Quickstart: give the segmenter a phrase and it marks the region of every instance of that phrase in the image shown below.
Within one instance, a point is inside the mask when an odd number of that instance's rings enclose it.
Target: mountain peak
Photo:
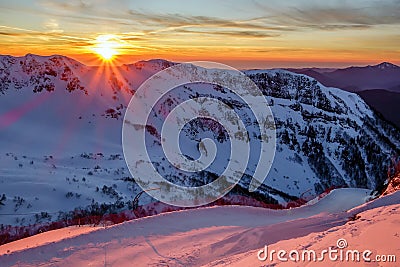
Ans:
[[[400,68],[400,67],[389,62],[383,62],[381,63],[376,65],[370,66],[374,68],[385,69],[396,69]]]
[[[142,60],[138,62],[142,62],[153,63],[172,63],[174,62],[163,59],[155,58],[157,59]]]
[[[134,63],[134,64],[138,64],[155,65],[171,65],[171,66],[175,64],[174,62],[163,59],[150,59],[148,60],[141,60]]]
[[[177,63],[170,61],[162,59],[151,59],[149,60],[141,60],[136,62],[132,64],[124,64],[124,66],[128,66],[126,67],[132,66],[137,69],[143,69],[143,68],[147,69],[160,70],[165,69],[177,64]]]
[[[71,66],[79,67],[83,67],[86,66],[82,63],[74,59],[67,56],[57,54],[44,56],[45,55],[40,55],[29,53],[23,56],[18,56],[4,55],[0,54],[0,62],[13,62],[17,60],[19,61],[28,62],[34,62],[42,64],[50,63],[67,64]]]

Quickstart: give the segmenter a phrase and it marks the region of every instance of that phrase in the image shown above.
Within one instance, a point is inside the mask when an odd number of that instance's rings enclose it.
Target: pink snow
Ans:
[[[263,208],[236,206],[212,207],[172,212],[139,219],[127,222],[104,229],[83,233],[73,237],[66,233],[58,233],[66,229],[46,233],[53,243],[41,243],[37,245],[32,241],[27,239],[17,241],[29,243],[29,248],[4,254],[4,250],[1,245],[0,266],[264,266],[271,263],[258,261],[257,252],[266,245],[279,249],[285,248],[289,250],[306,246],[319,249],[335,245],[338,238],[346,238],[350,248],[367,248],[378,253],[396,253],[400,256],[397,248],[399,243],[398,231],[400,207],[400,191],[365,204],[369,197],[367,190],[357,189],[336,189],[318,202],[307,206],[286,210],[271,210]],[[353,221],[348,220],[357,214],[362,217]],[[321,266],[331,266],[331,262],[323,262]],[[305,264],[296,262],[293,266],[304,266]],[[14,242],[7,245],[13,246]]]
[[[11,253],[18,251],[32,248],[56,242],[66,238],[70,238],[97,230],[102,227],[96,227],[85,225],[84,226],[76,227],[74,226],[46,232],[36,235],[22,239],[9,243],[0,246],[0,255]]]

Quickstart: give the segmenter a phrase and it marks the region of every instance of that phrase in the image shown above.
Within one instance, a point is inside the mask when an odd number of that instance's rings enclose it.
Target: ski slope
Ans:
[[[397,228],[384,226],[398,224],[400,209],[400,191],[376,200],[365,203],[369,198],[369,191],[362,189],[336,189],[316,203],[289,210],[272,210],[260,208],[239,206],[213,207],[167,213],[127,222],[104,229],[91,228],[95,231],[85,232],[76,236],[73,231],[69,234],[63,229],[45,233],[50,243],[40,243],[36,246],[32,246],[32,240],[27,239],[0,246],[0,258],[1,266],[205,266],[259,266],[263,264],[257,260],[257,251],[266,245],[296,248],[301,245],[319,248],[336,241],[337,235],[347,237],[353,233],[353,227],[360,233],[360,241],[355,234],[349,241],[350,245],[362,246],[367,237],[370,242],[375,237],[363,234],[361,226],[368,225],[368,231],[375,232],[375,236],[396,233]],[[381,252],[399,252],[393,242],[391,244],[397,249],[386,251],[389,245],[383,246]],[[349,222],[349,218],[360,213],[362,219]],[[378,249],[373,243],[365,243],[371,249]],[[386,243],[399,241],[392,236]],[[26,242],[28,247],[24,250],[20,242]],[[59,231],[65,231],[61,235]]]

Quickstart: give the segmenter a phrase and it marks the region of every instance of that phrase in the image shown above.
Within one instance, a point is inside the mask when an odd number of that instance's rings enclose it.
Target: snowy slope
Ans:
[[[77,208],[84,209],[93,204],[107,203],[114,210],[127,209],[132,197],[141,190],[133,183],[122,155],[121,136],[122,120],[127,105],[133,93],[143,81],[160,70],[175,64],[162,60],[141,61],[133,64],[116,67],[90,67],[63,56],[45,57],[29,55],[22,57],[0,56],[0,195],[5,193],[6,199],[0,209],[0,224],[25,224],[58,219],[61,214],[57,211],[68,212]],[[168,111],[168,103],[175,105],[194,96],[211,96],[227,101],[245,121],[251,138],[252,152],[245,176],[232,193],[247,195],[269,203],[285,203],[301,197],[310,198],[332,186],[344,186],[374,189],[386,179],[387,161],[399,145],[399,132],[375,116],[368,106],[356,95],[333,88],[326,88],[311,78],[280,70],[253,70],[245,72],[261,89],[269,102],[275,118],[278,143],[274,163],[264,185],[254,193],[249,193],[246,188],[256,167],[258,157],[257,150],[260,142],[251,112],[230,91],[205,84],[195,84],[177,88],[158,103],[154,110],[155,116],[148,122],[158,130],[163,120],[162,112]],[[207,137],[222,140],[217,142],[219,152],[215,162],[206,171],[194,176],[180,172],[166,161],[157,136],[149,133],[149,150],[155,166],[177,184],[197,185],[211,181],[225,168],[229,153],[226,132],[215,123],[198,120],[184,129],[181,138],[186,156],[194,158],[198,157],[197,139]],[[143,196],[140,205],[153,201],[149,196]],[[48,212],[47,216],[34,216],[43,211]]]
[[[62,236],[56,231],[42,234],[51,237],[52,243],[40,245],[22,250],[19,243],[5,245],[9,251],[5,254],[2,246],[0,250],[4,252],[0,257],[1,266],[130,266],[203,266],[209,264],[213,266],[259,266],[263,264],[257,260],[257,251],[266,244],[278,248],[297,249],[301,245],[322,248],[326,245],[335,245],[337,237],[348,238],[349,246],[364,247],[383,253],[399,253],[397,246],[390,249],[389,244],[396,241],[396,221],[399,217],[400,192],[363,204],[366,200],[367,191],[362,189],[339,189],[333,191],[318,203],[289,210],[271,210],[259,208],[238,206],[203,208],[162,214],[128,222],[76,236]],[[391,239],[385,239],[388,244],[362,243],[375,237],[378,233]],[[362,218],[349,222],[349,218],[358,215]],[[365,226],[366,232],[360,232],[361,226]],[[328,261],[324,266],[331,266]],[[384,225],[393,227],[381,228]]]
[[[71,59],[61,56],[43,57],[32,55],[18,58],[3,56],[0,61],[1,92],[0,97],[0,143],[0,173],[1,193],[6,195],[5,205],[0,208],[0,214],[22,214],[19,216],[1,215],[0,224],[25,224],[58,219],[59,211],[70,211],[79,207],[84,208],[93,203],[118,204],[124,206],[139,190],[129,180],[129,174],[122,156],[121,133],[124,104],[128,102],[132,94],[131,88],[135,88],[145,79],[158,70],[155,65],[140,69],[130,76],[132,81],[125,79],[120,73],[131,72],[131,68],[136,69],[135,65],[122,67],[118,71],[107,66],[101,67],[87,67]],[[34,217],[44,211],[50,214],[48,218]]]
[[[264,249],[262,244],[258,250],[252,250],[212,262],[204,266],[258,266],[262,264],[269,264],[275,266],[311,266],[349,266],[398,266],[400,254],[398,229],[400,216],[400,208],[398,195],[396,200],[387,201],[385,205],[374,208],[372,204],[371,208],[352,211],[349,213],[354,214],[346,224],[342,225],[334,226],[326,230],[318,230],[305,236],[283,240],[282,239],[277,242],[265,242],[269,250],[284,250],[288,252],[292,250],[296,250],[301,254],[305,249],[317,252],[317,259],[313,260],[299,261],[298,262],[290,260],[286,254],[287,261],[282,261],[276,258],[276,254],[272,261],[269,257],[266,261],[260,261],[256,256],[260,249]],[[331,260],[326,256],[323,261],[318,261],[321,252],[331,247],[339,252],[333,255]],[[347,245],[343,249],[338,248],[338,240],[346,240]],[[363,258],[363,252],[368,250],[372,253],[366,257],[369,261],[365,262]],[[351,254],[347,254],[350,251],[359,251],[359,256]],[[340,258],[340,251],[343,251],[342,258]]]
[[[74,227],[67,227],[60,229],[46,232],[36,235],[22,239],[0,246],[0,253],[1,255],[33,248],[47,244],[57,242],[63,239],[70,238],[84,234],[101,229],[101,227],[95,227],[87,225],[83,225],[79,227],[72,226]]]

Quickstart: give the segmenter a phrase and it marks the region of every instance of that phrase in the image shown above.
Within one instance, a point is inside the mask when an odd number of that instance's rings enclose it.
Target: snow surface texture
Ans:
[[[59,219],[59,211],[66,212],[79,208],[84,209],[93,204],[104,203],[112,206],[112,210],[126,210],[133,197],[140,189],[133,181],[122,156],[121,133],[123,116],[128,102],[136,88],[151,75],[174,64],[163,60],[144,61],[118,67],[90,67],[63,56],[43,57],[32,55],[22,57],[0,56],[0,195],[5,194],[4,206],[0,206],[0,224],[20,225]],[[277,150],[271,170],[263,185],[254,193],[249,193],[247,188],[257,164],[260,139],[251,111],[227,89],[205,84],[193,84],[179,87],[164,98],[154,107],[154,116],[150,118],[146,138],[149,152],[156,168],[174,183],[191,186],[209,183],[222,172],[229,158],[229,141],[225,132],[216,121],[195,120],[181,131],[181,140],[184,154],[191,159],[199,155],[196,139],[209,137],[216,140],[218,152],[215,162],[205,171],[194,175],[181,172],[166,160],[160,144],[159,135],[165,114],[179,103],[192,97],[210,96],[221,99],[238,113],[248,128],[252,150],[246,173],[231,194],[243,194],[268,203],[286,203],[300,197],[311,198],[332,186],[345,186],[374,189],[386,179],[387,162],[390,154],[399,147],[400,137],[398,131],[375,116],[373,112],[357,95],[333,88],[326,88],[311,78],[281,70],[251,70],[245,72],[260,88],[271,106],[277,129]],[[148,195],[140,198],[140,205],[154,201]]]
[[[270,210],[261,208],[237,206],[204,208],[168,213],[140,219],[74,236],[74,232],[67,234],[65,229],[57,230],[38,235],[37,240],[49,239],[48,244],[42,242],[32,248],[33,238],[26,240],[27,250],[20,245],[23,240],[0,246],[2,266],[160,266],[264,266],[271,262],[260,262],[257,258],[257,252],[266,245],[276,249],[300,249],[306,247],[319,251],[330,246],[335,246],[338,238],[346,238],[350,249],[370,249],[374,253],[399,255],[398,240],[398,222],[400,215],[400,191],[364,204],[370,191],[362,189],[336,189],[316,203],[298,208],[286,210]],[[317,266],[327,266],[349,264],[341,262],[336,263],[327,261]],[[366,266],[397,266],[388,264],[382,265],[374,263]],[[307,263],[296,263],[292,266],[307,266]]]

